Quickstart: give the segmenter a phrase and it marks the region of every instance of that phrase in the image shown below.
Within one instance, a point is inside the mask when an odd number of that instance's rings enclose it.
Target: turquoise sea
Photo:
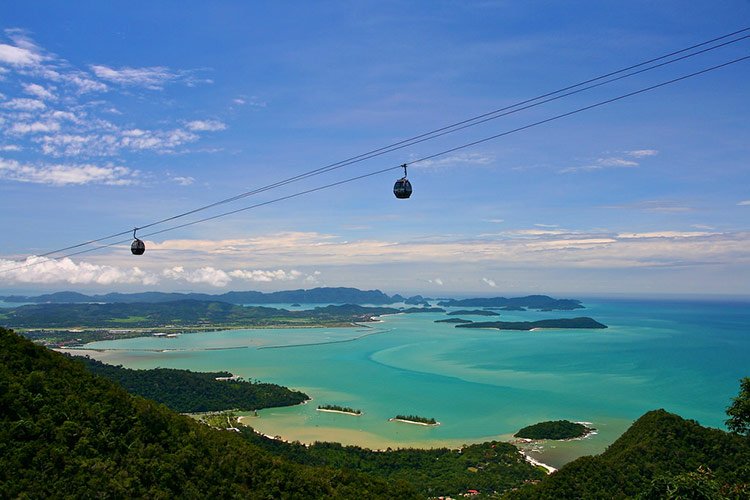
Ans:
[[[378,448],[406,446],[452,446],[491,439],[508,439],[520,427],[541,421],[561,419],[591,422],[599,433],[584,440],[543,444],[530,454],[556,467],[582,455],[601,452],[644,412],[660,407],[709,426],[723,427],[724,410],[738,391],[740,377],[750,376],[750,302],[661,301],[584,299],[585,310],[542,312],[500,312],[504,322],[588,315],[610,327],[605,330],[547,330],[526,332],[468,329],[433,322],[448,317],[443,313],[402,314],[386,316],[366,327],[331,329],[262,329],[187,334],[174,338],[148,337],[88,344],[94,358],[135,368],[170,367],[209,371],[225,370],[247,378],[272,382],[303,390],[314,399],[307,405],[261,411],[259,417],[248,416],[246,422],[265,434],[306,442],[327,440]],[[397,413],[434,417],[442,424],[434,428],[387,421]],[[357,417],[315,411],[318,404],[337,404],[362,409],[365,415]],[[465,316],[478,322],[498,317]]]

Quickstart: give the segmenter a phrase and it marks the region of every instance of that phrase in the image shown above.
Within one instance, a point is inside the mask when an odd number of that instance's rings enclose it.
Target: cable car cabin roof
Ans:
[[[405,199],[409,198],[412,193],[412,188],[411,184],[408,179],[405,177],[396,181],[393,190],[395,196],[400,199]]]

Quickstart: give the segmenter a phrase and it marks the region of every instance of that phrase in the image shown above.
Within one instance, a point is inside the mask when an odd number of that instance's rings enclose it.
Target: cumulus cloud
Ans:
[[[15,110],[24,111],[36,111],[45,109],[46,105],[41,101],[36,99],[24,98],[15,98],[3,103],[2,107]]]
[[[39,64],[44,59],[41,55],[27,48],[4,44],[0,44],[0,63],[4,63],[16,66],[27,66]]]
[[[29,94],[33,95],[41,99],[51,100],[55,98],[54,94],[46,88],[38,84],[32,83],[24,83],[23,86],[25,92]]]
[[[158,277],[137,267],[127,269],[111,266],[105,266],[84,262],[75,262],[68,258],[56,260],[43,257],[31,256],[22,262],[0,259],[0,271],[5,282],[12,283],[29,283],[46,284],[63,283],[80,285],[89,284],[105,285],[122,284],[133,284],[154,285],[158,283]]]
[[[93,184],[116,185],[127,185],[134,184],[138,173],[125,167],[109,165],[101,166],[91,164],[75,165],[58,164],[40,165],[25,164],[14,160],[0,158],[0,179],[4,179],[27,183],[46,184],[58,186]]]
[[[160,89],[171,83],[180,83],[190,86],[200,83],[191,70],[175,70],[162,66],[134,67],[119,67],[97,64],[78,69],[70,62],[37,46],[22,30],[11,29],[4,32],[8,42],[0,44],[0,79],[7,81],[13,78],[13,95],[0,95],[0,142],[8,142],[26,151],[57,158],[66,157],[65,166],[80,171],[90,171],[95,158],[106,158],[100,168],[108,169],[111,162],[122,163],[124,153],[150,154],[177,154],[188,144],[198,141],[203,134],[225,130],[228,126],[220,120],[214,119],[188,121],[181,117],[165,117],[156,128],[138,127],[132,118],[120,112],[106,99],[107,95],[91,97],[91,94],[116,94],[130,100],[134,93],[133,88]],[[26,170],[26,175],[7,175],[7,165],[4,179],[27,182],[30,177],[39,178],[34,169],[48,171],[39,166]],[[52,185],[63,185],[69,182],[51,182]],[[13,151],[0,145],[0,151]],[[67,169],[54,168],[59,174]],[[187,183],[189,178],[185,177],[179,181]],[[119,181],[114,182],[110,184],[125,184]]]
[[[178,281],[184,281],[195,284],[207,284],[216,287],[224,287],[233,280],[230,277],[225,271],[209,266],[187,272],[182,266],[176,266],[170,269],[166,269],[161,273],[164,277]]]

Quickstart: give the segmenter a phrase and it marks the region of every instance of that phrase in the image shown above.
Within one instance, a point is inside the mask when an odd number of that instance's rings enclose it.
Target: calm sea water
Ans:
[[[263,433],[306,442],[330,440],[373,447],[454,445],[508,437],[521,427],[540,421],[562,419],[591,422],[599,434],[580,441],[547,444],[533,454],[556,467],[578,456],[604,451],[634,420],[648,410],[663,408],[709,426],[722,427],[731,398],[737,394],[741,376],[750,376],[750,303],[585,300],[586,310],[566,312],[501,312],[503,321],[589,316],[610,326],[605,330],[550,330],[530,332],[460,329],[433,321],[448,317],[442,313],[385,316],[368,328],[243,330],[182,335],[177,338],[144,338],[92,343],[87,347],[107,350],[93,355],[100,360],[135,368],[170,367],[209,371],[225,370],[244,377],[277,383],[305,391],[314,400],[308,405],[260,411],[260,418],[248,417],[248,423]],[[442,425],[426,427],[387,421],[397,413],[435,417]],[[363,417],[316,412],[317,404],[336,404],[363,409]],[[475,322],[494,319],[469,315]]]

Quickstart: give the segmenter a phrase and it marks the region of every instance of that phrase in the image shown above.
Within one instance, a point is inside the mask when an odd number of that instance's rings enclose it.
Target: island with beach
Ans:
[[[555,421],[548,421],[542,422],[522,428],[513,437],[535,440],[565,440],[583,438],[595,433],[596,429],[583,422],[573,422],[566,420],[559,420]]]
[[[319,405],[316,411],[334,413],[338,413],[355,416],[362,416],[362,410],[338,405]]]
[[[392,423],[393,421],[427,426],[437,426],[441,424],[434,418],[430,418],[413,415],[397,415],[394,417],[389,419]]]

